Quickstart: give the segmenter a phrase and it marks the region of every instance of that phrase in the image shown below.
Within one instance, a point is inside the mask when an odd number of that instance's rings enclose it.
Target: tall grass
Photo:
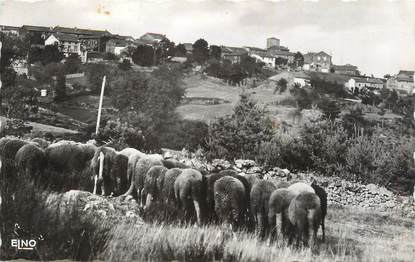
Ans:
[[[246,232],[237,232],[234,236],[228,227],[217,225],[208,225],[200,227],[189,224],[184,225],[155,222],[136,226],[131,224],[121,224],[114,227],[110,230],[104,250],[98,258],[113,261],[239,261],[331,261],[412,261],[415,247],[415,239],[411,237],[410,221],[388,215],[348,209],[332,209],[328,215],[326,231],[326,243],[320,243],[316,249],[304,248],[297,249],[287,245],[281,238],[271,245],[266,241],[262,241],[254,234]]]

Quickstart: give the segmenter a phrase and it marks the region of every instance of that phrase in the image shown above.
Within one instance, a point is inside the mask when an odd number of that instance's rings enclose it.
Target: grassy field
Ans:
[[[173,225],[156,223],[141,225],[119,225],[113,228],[109,235],[105,251],[101,256],[111,261],[243,261],[360,261],[414,261],[415,247],[415,234],[412,221],[392,215],[351,209],[331,208],[328,213],[326,224],[326,243],[320,243],[318,248],[314,250],[308,248],[296,249],[288,246],[279,239],[276,244],[270,245],[257,239],[254,234],[245,232],[238,232],[235,239],[230,231],[221,226],[209,226],[199,227],[192,225]]]
[[[265,107],[269,112],[271,117],[276,120],[290,122],[292,118],[288,115],[295,109],[290,107],[275,105],[275,103],[289,96],[289,93],[278,94],[274,94],[274,87],[271,85],[262,85],[256,88],[247,88],[244,90],[240,87],[226,85],[224,82],[218,79],[209,77],[203,78],[199,75],[194,75],[184,79],[184,81],[186,92],[186,97],[191,97],[218,98],[231,102],[217,105],[207,105],[193,104],[191,103],[179,106],[177,110],[185,119],[200,120],[207,122],[214,120],[215,118],[227,115],[232,114],[234,105],[236,104],[239,99],[239,95],[244,92],[251,94],[253,98],[257,101],[259,105]]]

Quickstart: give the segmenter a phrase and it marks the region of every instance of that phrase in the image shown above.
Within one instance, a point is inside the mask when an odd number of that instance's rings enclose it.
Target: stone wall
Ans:
[[[235,160],[233,164],[228,161],[220,159],[216,159],[209,163],[203,160],[199,160],[193,156],[191,157],[180,154],[175,156],[191,166],[212,172],[227,169],[234,169],[242,175],[249,174],[255,174],[261,179],[275,179],[283,181],[304,181],[310,183],[315,179],[327,192],[329,205],[350,207],[383,212],[391,212],[404,217],[415,218],[415,204],[412,197],[399,196],[385,188],[374,184],[365,185],[358,183],[343,180],[336,177],[324,177],[314,173],[292,173],[287,169],[282,169],[277,167],[269,168],[265,168],[257,164],[251,160]]]

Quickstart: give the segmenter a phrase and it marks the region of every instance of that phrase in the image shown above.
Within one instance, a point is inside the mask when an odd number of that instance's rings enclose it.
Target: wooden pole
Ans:
[[[96,135],[98,135],[99,131],[101,116],[102,107],[103,101],[104,92],[106,81],[106,76],[103,77],[103,78],[101,91],[99,104],[97,120],[96,129]]]

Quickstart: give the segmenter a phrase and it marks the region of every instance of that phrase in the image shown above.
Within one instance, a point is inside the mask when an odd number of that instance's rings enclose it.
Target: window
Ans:
[[[317,60],[320,61],[321,59],[320,55],[319,57],[318,55]]]
[[[326,61],[327,59],[327,57],[323,57],[323,60]]]

